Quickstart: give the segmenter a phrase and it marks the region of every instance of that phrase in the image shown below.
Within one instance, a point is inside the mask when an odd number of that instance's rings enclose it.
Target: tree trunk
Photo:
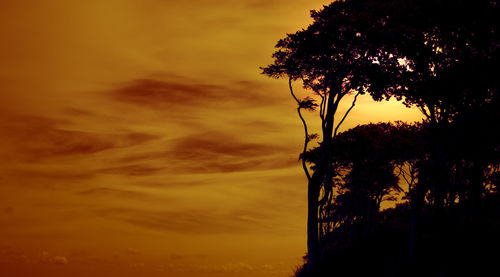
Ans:
[[[316,169],[308,183],[308,208],[307,231],[308,263],[308,272],[314,272],[316,269],[319,256],[319,224],[318,215],[320,190],[328,169],[331,162],[331,154],[332,140],[334,121],[334,117],[338,103],[335,102],[333,91],[341,91],[334,89],[335,86],[332,82],[328,97],[327,104],[327,110],[325,119],[326,123],[323,132],[323,140],[321,144],[321,156]]]
[[[425,196],[428,190],[424,183],[419,180],[416,184],[416,192],[412,198],[410,204],[411,202],[411,214],[410,237],[410,245],[409,250],[410,260],[414,261],[418,254],[418,237],[420,229],[420,225],[422,210],[424,206],[425,200]]]
[[[321,185],[321,179],[317,178],[314,178],[316,174],[314,174],[311,180],[308,185],[308,207],[307,230],[307,238],[308,258],[308,262],[307,264],[309,273],[315,271],[319,253],[319,242],[318,240],[319,236],[318,207],[319,189]]]
[[[483,184],[483,176],[484,176],[480,161],[477,159],[475,159],[472,164],[471,173],[471,206],[472,214],[474,215],[480,210],[482,195],[484,189]]]
[[[442,215],[444,207],[444,199],[446,188],[445,189],[446,183],[447,170],[444,159],[445,154],[444,145],[446,124],[443,122],[438,122],[432,129],[433,135],[431,158],[432,172],[431,181],[434,188],[434,205],[438,218]]]

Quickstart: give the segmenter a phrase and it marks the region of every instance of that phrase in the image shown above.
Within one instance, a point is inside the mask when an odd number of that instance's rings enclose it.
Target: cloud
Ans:
[[[296,159],[290,158],[288,154],[293,152],[296,149],[270,143],[261,143],[247,142],[230,134],[212,131],[192,134],[168,141],[170,145],[169,149],[152,152],[145,152],[128,155],[117,160],[118,163],[133,163],[129,165],[104,169],[100,172],[127,175],[148,175],[162,172],[191,173],[220,173],[235,172],[257,170],[267,170],[284,168],[292,166],[297,163]],[[166,165],[164,168],[147,166],[144,162],[161,161]]]
[[[290,149],[278,145],[267,143],[256,143],[246,142],[227,134],[214,132],[207,132],[186,136],[172,141],[173,145],[168,158],[186,162],[185,168],[177,168],[182,171],[206,173],[213,172],[231,172],[257,170],[265,170],[281,168],[291,166],[293,161],[288,160],[283,153],[289,153]]]
[[[225,264],[219,267],[210,268],[215,271],[229,272],[233,272],[252,271],[256,269],[251,265],[247,263],[240,262],[238,263],[233,263]]]
[[[48,264],[63,265],[64,265],[68,263],[68,259],[66,257],[62,256],[57,256],[51,255],[46,251],[42,251],[38,257],[39,258],[35,261],[38,263]]]
[[[257,211],[246,211],[244,215],[241,211],[212,211],[201,208],[176,211],[146,210],[122,208],[116,208],[112,209],[105,209],[97,211],[98,215],[109,218],[125,222],[134,225],[149,229],[186,234],[216,234],[239,233],[251,232],[256,229],[266,228],[267,224],[264,222],[270,215]]]
[[[52,262],[55,264],[66,264],[68,263],[68,259],[66,257],[62,256],[54,256]]]
[[[128,147],[145,143],[160,138],[151,134],[136,132],[124,132],[108,134],[88,131],[72,130],[70,121],[56,119],[40,116],[12,116],[9,118],[0,119],[3,130],[9,136],[1,136],[0,139],[9,144],[12,151],[8,154],[14,159],[33,162],[45,159],[59,157],[92,154],[115,148]]]
[[[139,192],[130,190],[118,189],[102,187],[100,187],[96,188],[88,189],[77,192],[77,195],[87,196],[98,197],[106,197],[113,196],[129,198],[137,199],[139,198],[141,199],[148,198],[147,194],[146,194]]]
[[[242,122],[241,124],[247,128],[254,129],[258,130],[262,132],[277,131],[278,131],[284,128],[283,127],[284,123],[282,122],[279,123],[275,121],[257,120],[249,120],[251,121]]]
[[[278,153],[283,148],[281,147],[269,144],[257,143],[246,143],[226,134],[213,132],[204,132],[179,138],[173,141],[174,149],[171,154],[176,157],[188,159],[195,159],[215,155],[224,155],[242,158],[249,157],[264,156]]]
[[[22,251],[19,249],[7,245],[3,245],[1,246],[0,247],[0,263],[26,263],[30,262],[30,258]]]
[[[18,249],[14,248],[10,246],[0,246],[0,262],[13,263],[26,263],[24,264],[33,263],[46,264],[63,265],[68,264],[68,258],[64,256],[56,255],[52,255],[47,251],[43,251],[36,255],[29,255]]]
[[[172,263],[166,266],[166,270],[173,272],[186,272],[209,273],[231,273],[233,274],[249,272],[255,272],[254,275],[261,274],[276,274],[277,270],[271,265],[266,264],[262,265],[253,265],[249,263],[239,261],[241,262],[235,262],[219,264],[201,264],[193,263],[189,264],[185,263]]]
[[[239,81],[226,85],[218,85],[203,83],[192,80],[186,80],[183,82],[152,79],[145,78],[135,80],[124,85],[111,92],[111,96],[120,101],[137,105],[144,106],[155,109],[169,110],[197,106],[226,108],[235,107],[248,107],[265,106],[274,104],[279,100],[275,96],[260,94],[261,85],[255,82],[245,81]]]
[[[46,184],[46,181],[52,181],[57,180],[65,182],[72,181],[77,181],[86,180],[95,176],[95,172],[90,171],[92,170],[87,170],[75,168],[69,168],[61,166],[60,168],[42,168],[44,169],[36,168],[27,167],[27,166],[21,169],[10,169],[3,172],[4,176],[17,180],[17,185],[21,185],[20,180],[30,180],[32,184]],[[42,181],[40,183],[37,181]]]
[[[275,9],[276,7],[285,5],[289,4],[289,2],[285,0],[275,0],[271,1],[267,0],[247,0],[245,5],[250,8],[253,9],[262,10]]]
[[[165,168],[159,167],[153,167],[148,165],[142,164],[135,164],[131,165],[127,165],[121,166],[104,168],[97,171],[100,173],[113,174],[133,176],[142,176],[153,175],[158,173],[164,169]]]
[[[187,165],[186,167],[178,169],[182,172],[187,173],[221,173],[238,172],[245,171],[266,170],[279,169],[289,167],[295,164],[292,160],[277,160],[273,158],[266,158],[264,159],[258,159],[247,161],[242,162],[234,161],[230,161],[226,162],[222,160],[211,162],[207,162]]]
[[[18,116],[2,122],[5,129],[9,134],[8,138],[14,142],[16,146],[26,154],[31,154],[32,158],[39,157],[78,154],[87,154],[98,152],[113,147],[113,143],[99,138],[89,133],[77,131],[66,130],[55,126],[66,123],[65,121],[52,119],[38,116]]]

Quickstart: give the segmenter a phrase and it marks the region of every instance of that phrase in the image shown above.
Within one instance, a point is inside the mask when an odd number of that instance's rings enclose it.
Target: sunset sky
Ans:
[[[0,276],[82,276],[208,276],[227,277],[288,276],[300,262],[306,248],[306,182],[297,159],[303,140],[302,129],[285,80],[274,80],[261,75],[259,67],[270,63],[276,40],[310,24],[309,10],[319,8],[330,1],[293,0],[201,0],[181,1],[159,0],[99,0],[79,1],[57,0],[2,0],[0,4],[0,233]],[[364,123],[395,120],[420,121],[421,114],[394,101],[378,103],[363,95],[341,130]]]

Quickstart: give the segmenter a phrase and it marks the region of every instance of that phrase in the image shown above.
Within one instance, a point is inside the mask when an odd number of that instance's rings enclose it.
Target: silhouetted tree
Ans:
[[[318,260],[319,238],[325,231],[319,227],[333,219],[333,227],[369,218],[373,211],[377,211],[384,196],[398,185],[395,174],[407,182],[412,214],[410,255],[414,255],[417,235],[424,206],[433,203],[436,224],[441,224],[445,209],[466,201],[478,210],[488,184],[491,191],[498,191],[498,137],[490,135],[484,119],[498,118],[498,79],[496,71],[498,52],[498,6],[496,0],[390,0],[386,1],[366,0],[340,0],[311,13],[314,22],[307,28],[287,36],[278,42],[273,64],[262,69],[265,75],[278,78],[288,77],[290,91],[298,106],[298,113],[304,127],[305,137],[301,156],[303,169],[308,181],[308,270],[313,271]],[[342,141],[350,132],[337,136],[339,128],[355,104],[358,94],[370,93],[374,100],[388,99],[393,96],[408,106],[418,107],[426,118],[425,124],[409,125],[403,123],[360,127],[349,140]],[[310,150],[309,143],[312,138],[301,111],[318,108],[321,122],[318,148]],[[312,97],[296,98],[291,82],[299,80],[306,89],[313,91]],[[337,111],[342,99],[352,92],[356,97],[345,114],[338,115]],[[369,153],[380,153],[375,158]],[[492,126],[499,125],[496,119]]]
[[[332,154],[332,161],[337,164],[336,169],[340,169],[342,173],[332,174],[341,178],[343,182],[336,182],[337,186],[336,195],[330,202],[324,204],[326,212],[322,215],[322,222],[328,226],[327,230],[332,230],[345,222],[358,222],[363,220],[368,230],[372,228],[384,197],[389,197],[391,192],[400,192],[404,191],[399,185],[396,167],[406,159],[412,159],[408,150],[400,152],[401,144],[412,147],[409,136],[407,141],[402,141],[404,136],[403,132],[412,133],[406,129],[416,126],[399,122],[395,124],[385,123],[361,125],[339,134],[336,139],[336,146]],[[321,149],[317,148],[309,151],[307,158],[313,162]]]
[[[314,269],[318,253],[319,225],[318,218],[318,210],[320,205],[331,193],[331,154],[335,137],[339,128],[355,104],[358,95],[363,94],[369,90],[371,86],[366,70],[373,67],[375,58],[390,60],[390,57],[384,55],[377,51],[372,52],[371,46],[365,43],[365,38],[362,30],[364,26],[356,24],[357,20],[363,17],[363,12],[358,11],[360,1],[337,1],[320,11],[312,11],[311,15],[315,22],[306,29],[289,35],[277,43],[278,50],[273,54],[274,63],[262,69],[265,75],[278,78],[285,77],[289,79],[290,90],[299,107],[299,116],[304,124],[305,138],[303,153],[307,151],[309,139],[307,125],[300,112],[302,106],[313,108],[312,98],[300,99],[296,98],[292,88],[292,81],[301,80],[304,87],[313,91],[314,95],[320,99],[319,108],[319,114],[321,122],[320,150],[320,156],[315,165],[312,175],[303,161],[302,165],[308,180],[308,222],[307,226],[308,234],[308,265],[311,271]],[[355,94],[352,104],[345,114],[338,116],[337,111],[343,98],[350,93]]]
[[[402,70],[392,78],[392,82],[403,89],[393,91],[393,95],[404,100],[405,104],[417,106],[428,119],[431,131],[430,176],[428,187],[420,190],[417,201],[421,203],[427,190],[432,187],[434,191],[434,204],[438,211],[442,209],[451,166],[448,162],[450,133],[450,122],[466,110],[490,100],[498,86],[498,78],[494,75],[498,49],[497,27],[498,9],[495,1],[449,1],[443,0],[427,1],[401,0],[398,5],[384,10],[386,14],[385,25],[380,31],[385,41],[379,41],[401,61]]]

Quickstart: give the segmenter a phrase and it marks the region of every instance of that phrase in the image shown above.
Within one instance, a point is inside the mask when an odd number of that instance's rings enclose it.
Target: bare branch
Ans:
[[[300,118],[303,124],[304,129],[305,137],[304,145],[302,153],[302,167],[309,182],[311,178],[311,176],[307,167],[306,161],[305,158],[305,154],[307,151],[307,149],[309,141],[309,137],[307,124],[301,113],[301,102],[295,95],[293,91],[292,84],[292,79],[290,76],[289,81],[289,88],[292,96],[297,103],[298,105],[297,111]]]
[[[318,90],[315,88],[307,81],[301,75],[301,78],[303,82],[303,84],[307,86],[312,90],[319,96],[320,96],[321,100],[320,106],[320,110],[319,114],[322,122],[322,126],[324,129],[325,119],[326,100],[326,97],[328,96],[322,94],[320,90]]]
[[[430,118],[430,116],[425,107],[426,106],[420,105],[418,105],[419,110],[423,113],[426,118]]]
[[[357,94],[355,96],[351,106],[344,115],[341,121],[340,121],[335,129],[334,133],[334,137],[336,136],[339,128],[346,118],[347,116],[354,107],[357,100],[357,98],[360,94],[360,92],[357,92]]]
[[[324,107],[325,97],[323,96],[321,96],[320,111],[320,113],[319,114],[322,121],[323,123],[324,119]]]

